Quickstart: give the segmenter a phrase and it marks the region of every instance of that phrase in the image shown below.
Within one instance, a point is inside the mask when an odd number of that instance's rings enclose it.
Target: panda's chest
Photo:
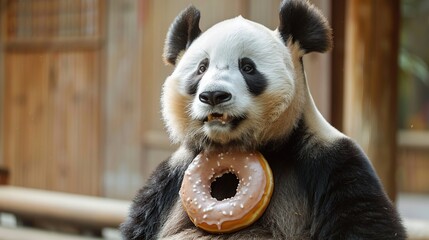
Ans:
[[[310,234],[309,230],[310,222],[310,216],[308,202],[297,184],[297,180],[294,174],[283,172],[282,174],[275,176],[275,189],[269,205],[262,217],[254,224],[246,228],[234,233],[217,235],[218,239],[288,239],[310,239]],[[177,239],[212,239],[213,235],[199,229],[193,225],[183,208],[179,198],[177,201],[163,226],[159,236],[160,238]]]
[[[293,172],[285,173],[275,176],[275,186],[273,195],[270,204],[261,220],[262,225],[269,228],[274,236],[275,239],[310,239],[309,227],[311,224],[311,216],[308,201],[302,189],[300,189],[296,176]]]

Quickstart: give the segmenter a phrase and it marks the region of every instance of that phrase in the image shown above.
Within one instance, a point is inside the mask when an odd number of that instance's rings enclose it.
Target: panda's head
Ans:
[[[280,25],[274,32],[257,23],[238,17],[218,23],[203,33],[199,28],[200,12],[191,5],[178,15],[168,31],[164,52],[165,61],[175,66],[174,72],[167,78],[164,84],[162,98],[163,117],[172,139],[176,142],[189,142],[201,148],[209,146],[232,146],[247,149],[253,149],[269,141],[287,136],[301,117],[306,99],[306,86],[301,57],[306,53],[314,51],[323,52],[331,48],[331,32],[325,20],[319,12],[306,1],[283,1],[280,10]]]

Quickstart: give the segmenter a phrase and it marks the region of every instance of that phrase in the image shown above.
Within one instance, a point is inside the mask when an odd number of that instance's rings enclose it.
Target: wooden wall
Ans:
[[[101,158],[100,153],[101,140],[100,136],[101,92],[102,84],[100,74],[103,33],[100,26],[103,18],[103,1],[94,0],[68,1],[45,0],[41,1],[19,1],[9,0],[2,12],[3,21],[2,32],[2,50],[4,54],[3,115],[2,133],[3,141],[3,162],[10,171],[10,183],[13,185],[92,195],[100,195]]]

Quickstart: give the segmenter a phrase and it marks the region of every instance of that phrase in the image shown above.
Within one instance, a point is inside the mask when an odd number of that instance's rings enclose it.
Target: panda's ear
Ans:
[[[281,5],[280,10],[280,23],[278,30],[285,43],[292,40],[292,44],[298,42],[300,47],[304,52],[304,54],[315,51],[318,52],[324,52],[328,50],[332,47],[332,31],[328,24],[327,20],[325,18],[319,11],[319,10],[312,5],[306,0],[284,0]]]
[[[178,15],[170,26],[167,34],[164,47],[164,51],[163,55],[165,62],[170,64],[175,65],[178,57],[181,52],[189,47],[192,42],[200,35],[201,31],[199,27],[200,15],[200,11],[191,5],[184,10]]]

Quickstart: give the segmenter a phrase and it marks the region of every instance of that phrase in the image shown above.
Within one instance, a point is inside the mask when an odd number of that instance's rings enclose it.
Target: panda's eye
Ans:
[[[249,64],[245,64],[242,68],[242,71],[248,74],[250,74],[254,71],[254,67],[253,66]]]
[[[198,75],[200,75],[207,71],[208,65],[209,64],[208,59],[205,59],[201,62],[200,63],[198,67]]]
[[[200,64],[198,68],[198,74],[200,74],[204,73],[207,69],[208,68],[204,65]]]

